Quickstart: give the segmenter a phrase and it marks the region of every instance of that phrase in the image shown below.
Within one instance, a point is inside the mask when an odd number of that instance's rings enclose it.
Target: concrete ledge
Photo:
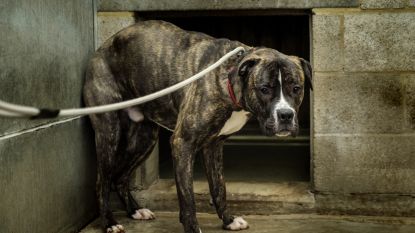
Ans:
[[[238,1],[228,0],[216,1],[194,0],[160,0],[156,1],[152,0],[143,0],[139,1],[127,0],[98,0],[98,11],[162,11],[185,10],[230,10],[263,9],[306,9],[319,8],[342,7],[359,7],[359,0],[333,0],[329,1],[313,0],[305,1],[307,0],[242,0]]]
[[[227,195],[228,205],[232,212],[239,214],[272,214],[295,213],[309,213],[314,212],[314,199],[313,194],[309,192],[308,183],[303,182],[289,183],[255,183],[227,182]],[[134,195],[141,204],[155,211],[178,211],[178,204],[175,183],[173,180],[160,180],[158,183],[150,187],[150,189],[134,193]],[[207,182],[194,181],[194,190],[198,212],[206,212],[215,213],[214,207],[209,204],[210,200],[210,196]]]
[[[323,214],[342,214],[365,215],[390,216],[415,216],[415,195],[380,194],[326,194],[320,193],[315,195],[316,201],[316,208],[318,213]]]

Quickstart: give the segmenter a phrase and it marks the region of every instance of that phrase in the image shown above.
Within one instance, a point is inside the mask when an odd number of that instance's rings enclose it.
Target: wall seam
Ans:
[[[403,128],[407,130],[411,129],[411,125],[410,121],[408,117],[409,116],[408,109],[408,94],[407,96],[408,90],[408,78],[404,77],[403,73],[399,78],[400,78],[401,88],[403,99],[402,98],[403,104],[403,113],[404,115]]]
[[[314,91],[310,91],[310,107],[309,111],[310,117],[310,143],[309,147],[310,155],[309,165],[310,169],[310,186],[311,190],[316,190],[316,186],[314,181],[315,179],[314,173],[315,169],[314,158],[314,138],[315,134],[314,113]],[[313,23],[314,17],[312,13],[310,13],[309,18],[309,44],[310,54],[309,54],[311,66],[314,68],[315,67],[314,60],[314,32]],[[313,69],[313,73],[312,75],[313,79],[313,83],[315,83],[315,70]]]
[[[41,130],[47,129],[52,127],[58,125],[74,121],[75,120],[82,118],[84,116],[78,116],[76,117],[69,118],[59,121],[57,121],[45,124],[31,128],[15,132],[0,136],[0,141],[5,140],[23,135]]]
[[[345,17],[346,16],[342,15],[340,17],[340,42],[341,52],[341,69],[344,73],[345,71],[345,37],[344,39],[345,31],[345,24],[344,26]]]
[[[97,29],[98,21],[98,12],[97,1],[99,0],[92,0],[93,14],[93,37],[94,50],[95,52],[98,48],[98,27]]]

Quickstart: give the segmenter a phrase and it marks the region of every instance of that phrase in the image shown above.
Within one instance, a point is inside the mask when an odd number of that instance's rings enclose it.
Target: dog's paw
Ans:
[[[247,229],[249,228],[248,222],[247,222],[241,217],[235,217],[233,220],[233,222],[223,227],[227,230],[236,231]]]
[[[151,211],[148,209],[143,208],[143,209],[136,210],[134,214],[131,216],[133,219],[140,220],[150,220],[155,219],[155,214]]]
[[[122,225],[118,224],[107,228],[106,232],[109,233],[125,233],[124,227]]]

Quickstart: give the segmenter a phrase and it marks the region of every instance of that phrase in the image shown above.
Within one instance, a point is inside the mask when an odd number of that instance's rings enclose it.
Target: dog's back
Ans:
[[[84,94],[87,105],[96,105],[87,100],[89,96],[94,95],[101,96],[101,94],[91,92],[90,86],[97,86],[97,83],[103,82],[102,88],[98,91],[120,95],[120,100],[126,100],[149,94],[177,83],[195,74],[214,62],[226,53],[236,47],[243,45],[239,42],[226,39],[217,39],[202,33],[183,30],[172,24],[164,21],[151,20],[137,23],[122,30],[106,41],[97,52],[88,67]],[[180,110],[182,100],[188,88],[187,87],[172,94],[140,106],[141,110],[150,118],[170,128],[174,128],[175,118]],[[201,83],[210,83],[216,80],[206,78],[197,82]],[[102,71],[102,66],[108,71],[106,75],[99,74],[96,70]]]

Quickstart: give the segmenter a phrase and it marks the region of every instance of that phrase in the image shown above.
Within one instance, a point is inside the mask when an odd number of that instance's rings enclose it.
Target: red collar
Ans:
[[[228,93],[231,99],[235,106],[242,108],[242,107],[239,102],[236,98],[234,91],[229,78],[228,77],[227,84]]]

